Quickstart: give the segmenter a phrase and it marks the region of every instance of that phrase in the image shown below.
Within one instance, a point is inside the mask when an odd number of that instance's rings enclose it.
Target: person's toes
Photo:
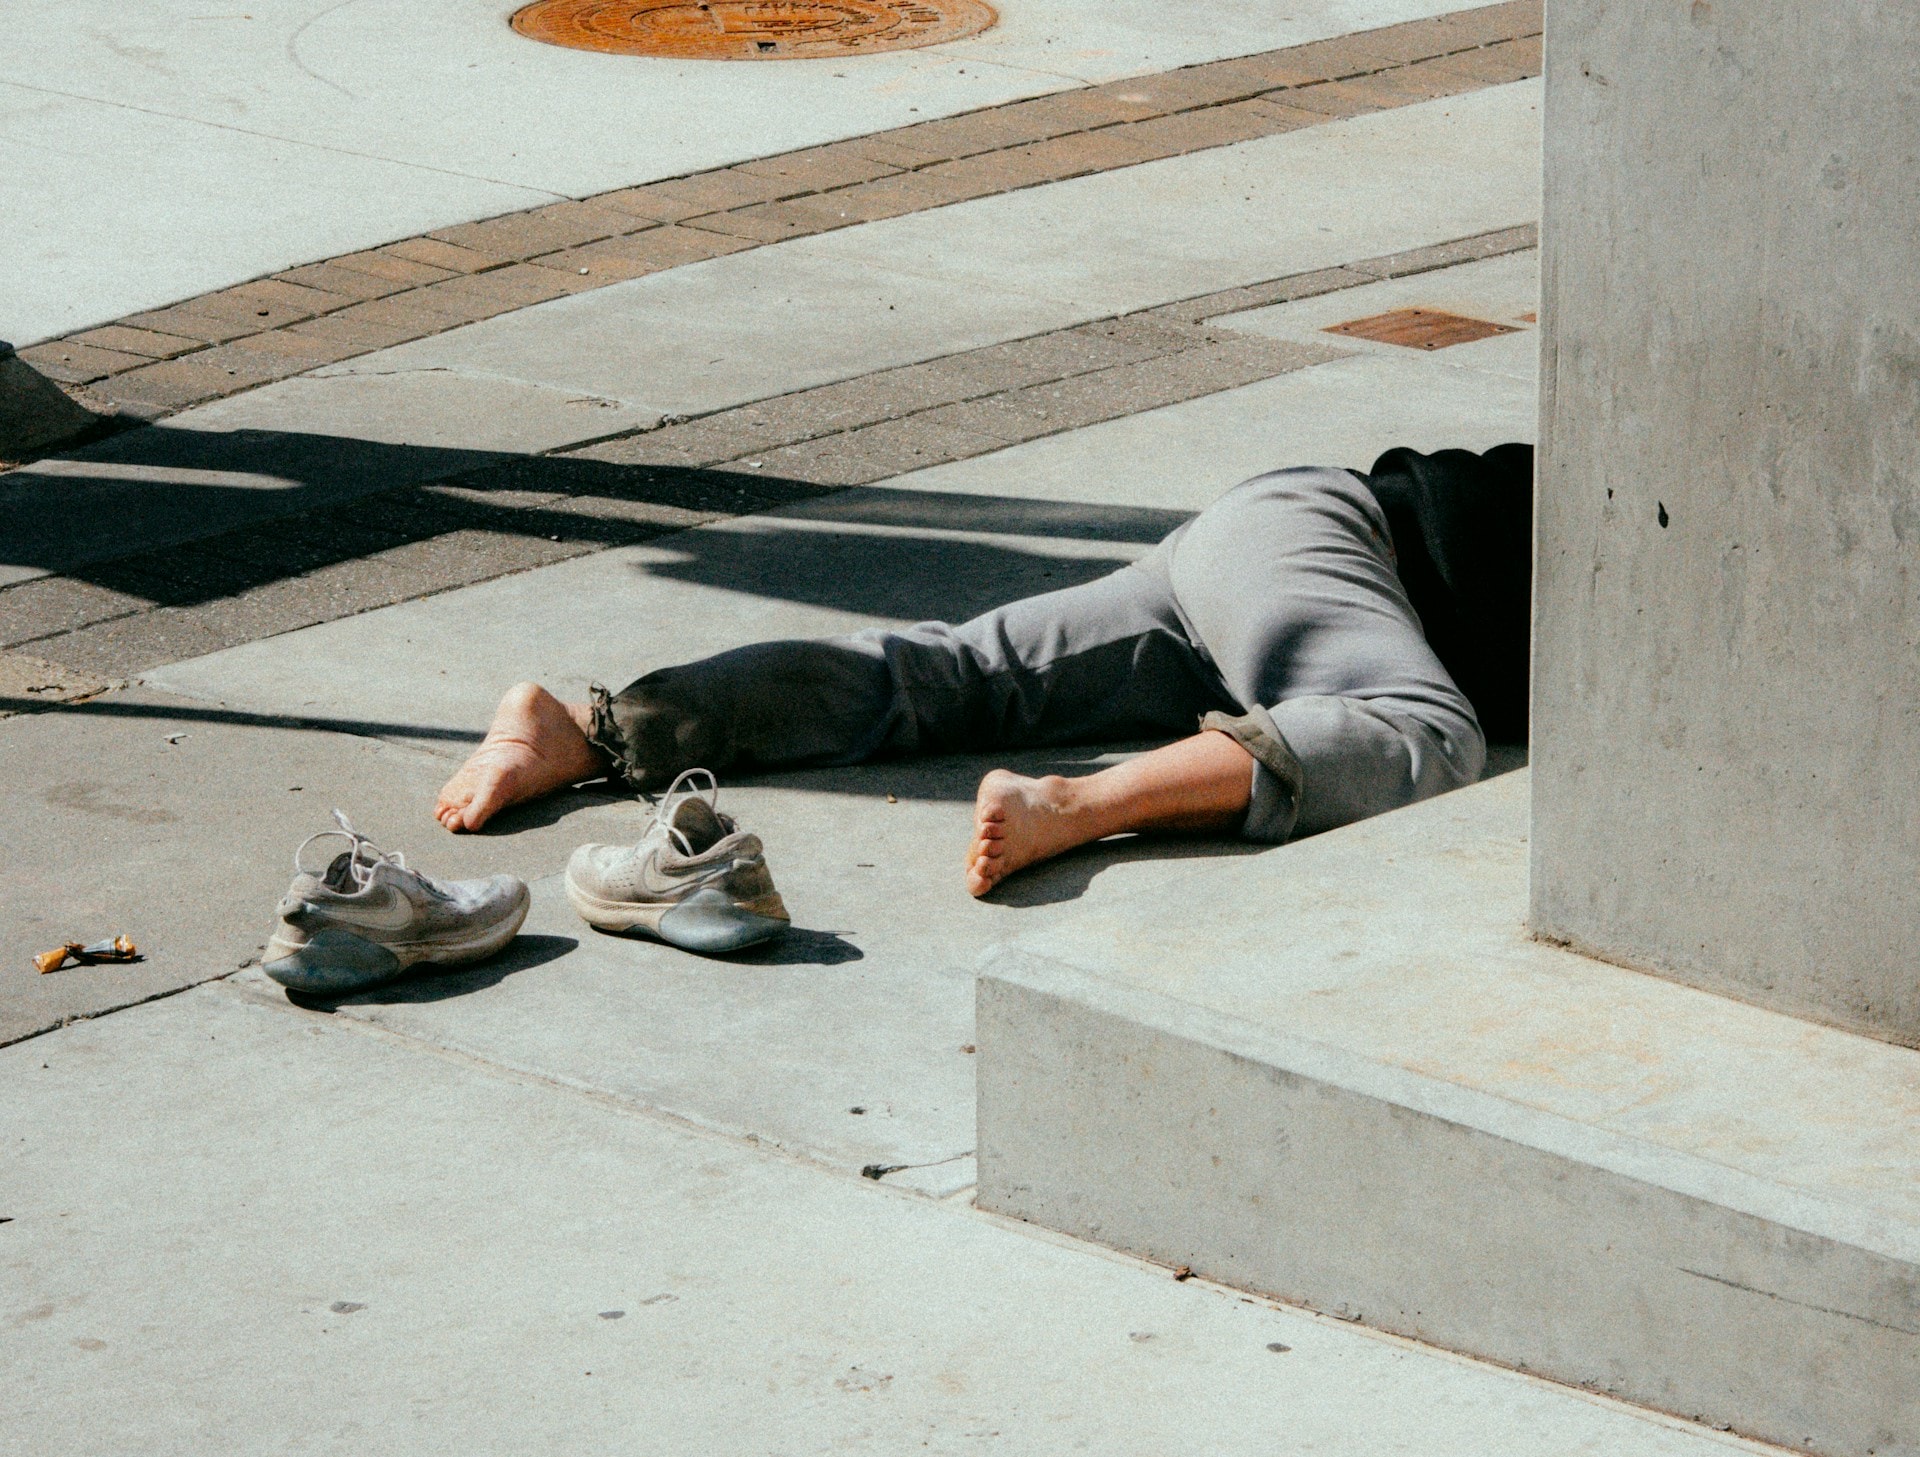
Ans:
[[[462,811],[471,798],[470,791],[455,781],[451,781],[441,791],[433,811],[434,818],[445,828],[453,829]]]
[[[1003,865],[1007,847],[997,839],[977,838],[970,848],[966,868],[966,879],[969,893],[977,897],[985,894],[1004,878],[1005,872]]]
[[[471,800],[457,815],[451,829],[473,831],[479,829],[508,802],[499,779],[488,779],[478,785]]]

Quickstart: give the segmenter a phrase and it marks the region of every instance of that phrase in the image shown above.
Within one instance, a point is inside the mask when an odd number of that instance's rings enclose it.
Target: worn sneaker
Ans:
[[[296,877],[279,907],[279,922],[263,957],[263,970],[278,983],[300,993],[333,996],[364,990],[397,978],[410,966],[424,961],[447,967],[481,960],[501,950],[517,933],[528,912],[531,898],[525,883],[509,874],[456,882],[440,881],[406,867],[403,854],[381,852],[337,810],[333,813],[339,829],[319,832],[301,844],[295,855]],[[349,842],[321,872],[307,870],[301,862],[309,846],[332,837]]]
[[[646,933],[688,951],[715,953],[739,950],[785,931],[790,918],[767,868],[760,839],[717,811],[717,783],[712,773],[698,768],[679,775],[662,798],[640,843],[632,846],[584,845],[572,855],[565,875],[568,900],[587,923],[602,931]],[[693,786],[698,775],[708,782],[704,792]]]

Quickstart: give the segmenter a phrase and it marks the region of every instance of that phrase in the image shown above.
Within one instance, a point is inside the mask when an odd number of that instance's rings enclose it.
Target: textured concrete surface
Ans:
[[[1116,419],[1144,417],[1128,451],[1076,478],[1055,474],[1066,494],[1089,500],[1112,464],[1233,481],[1286,460],[1368,462],[1387,438],[1418,444],[1484,444],[1529,433],[1531,407],[1505,412],[1496,402],[1531,380],[1531,339],[1524,330],[1483,347],[1520,344],[1505,360],[1469,346],[1471,359],[1501,366],[1489,377],[1449,352],[1445,370],[1415,364],[1405,348],[1368,344],[1405,382],[1374,387],[1340,374],[1317,411],[1271,396],[1272,419],[1236,386],[1308,372],[1344,356],[1319,326],[1347,292],[1380,301],[1370,278],[1400,273],[1401,297],[1455,297],[1488,258],[1527,252],[1530,230],[1518,228],[1204,295],[1157,310],[1056,330],[768,399],[539,457],[447,448],[449,442],[601,431],[620,414],[615,402],[439,372],[340,380],[386,408],[347,418],[299,419],[308,429],[220,429],[230,411],[212,407],[15,474],[10,495],[22,505],[0,537],[15,582],[0,590],[0,639],[100,676],[127,676],[195,651],[207,652],[843,486],[887,480],[924,463],[972,458]],[[1238,452],[1155,413],[1161,406],[1218,397],[1227,411],[1209,413]],[[1318,306],[1299,320],[1286,308],[1219,313],[1253,301],[1304,297]],[[1347,434],[1335,451],[1293,436],[1305,419]],[[316,404],[307,379],[276,398],[280,406]],[[918,508],[874,518],[937,525],[936,516]],[[1036,502],[1021,511],[1060,529],[1054,506]],[[1192,447],[1186,463],[1155,442],[1160,434]],[[191,516],[172,509],[184,489],[203,503]],[[1256,457],[1250,448],[1271,439],[1289,442]],[[478,413],[464,379],[495,412]],[[71,576],[30,582],[58,566]]]
[[[234,428],[215,415],[203,430],[196,421],[172,422],[128,431],[61,458],[43,460],[0,475],[0,583],[12,583],[277,517],[317,510],[366,493],[447,476],[490,463],[499,457],[485,449],[386,444],[377,438],[377,424],[364,436],[313,433],[288,424],[260,429]],[[475,414],[463,406],[458,413],[468,430],[475,429]],[[437,433],[431,424],[414,427],[422,436]],[[390,398],[403,401],[409,392],[400,388]],[[444,412],[438,434],[450,434]]]
[[[802,1155],[850,1173],[866,1170],[933,1195],[949,1195],[973,1183],[973,966],[980,947],[1086,896],[1101,900],[1095,877],[1138,851],[1118,846],[1048,868],[994,904],[966,896],[958,871],[969,831],[972,792],[988,761],[950,759],[778,776],[765,783],[728,784],[722,805],[760,835],[796,929],[765,951],[722,960],[693,957],[653,942],[601,935],[584,927],[566,903],[558,879],[539,885],[527,933],[570,944],[565,955],[500,976],[494,967],[381,992],[342,1005],[341,1012],[413,1037]],[[1014,758],[1023,769],[1083,772],[1096,760],[1087,750]],[[647,818],[644,806],[633,805],[617,838],[636,839]],[[1174,850],[1216,859],[1236,854],[1236,846],[1193,846]],[[606,832],[579,824],[581,839]]]
[[[776,242],[1288,132],[1538,77],[1542,73],[1540,0],[1508,2],[977,109],[662,179],[449,225],[272,273],[50,339],[22,351],[22,359],[98,404],[151,418],[528,305]]]
[[[1046,331],[906,367],[867,369],[837,383],[763,399],[732,400],[715,413],[658,428],[660,417],[629,402],[479,374],[432,368],[303,377],[181,414],[158,424],[10,472],[0,483],[0,501],[13,505],[0,530],[0,571],[15,577],[135,555],[455,474],[473,477],[486,465],[510,467],[511,495],[524,500],[531,484],[591,495],[611,489],[624,466],[727,466],[743,488],[750,469],[826,485],[897,475],[920,446],[934,459],[969,454],[1309,366],[1345,353],[1325,340],[1268,344],[1214,328],[1203,319],[1135,316]],[[870,426],[891,427],[881,448],[870,431],[844,443],[861,470],[834,475],[835,462],[819,457],[829,438]],[[930,412],[963,402],[980,416],[958,429]],[[523,453],[572,447],[543,470]],[[823,310],[834,302],[830,285],[822,296],[802,297]],[[1343,271],[1331,282],[1351,286],[1364,276]],[[1204,300],[1178,305],[1183,314],[1210,307]],[[1261,285],[1262,291],[1292,287],[1284,278]],[[1075,380],[1066,399],[1050,386]],[[198,510],[177,509],[190,496]]]
[[[659,422],[659,412],[635,401],[479,374],[426,370],[384,374],[372,370],[340,379],[324,372],[284,381],[259,391],[203,406],[170,422],[173,427],[202,430],[244,430],[249,428],[345,435],[357,440],[420,448],[534,454],[625,431],[650,428]]]
[[[1350,262],[1533,218],[1538,87],[1512,87],[1369,120],[1320,124],[1316,145],[1221,148],[1173,163],[943,209],[617,286],[449,335],[444,360],[393,351],[377,367],[324,371],[136,432],[38,473],[38,494],[19,491],[3,569],[17,581],[0,612],[146,633],[149,686],[0,722],[0,763],[28,765],[0,825],[12,946],[83,913],[145,938],[155,960],[125,972],[62,973],[9,997],[20,1032],[178,988],[253,956],[298,839],[335,803],[431,872],[506,868],[537,886],[532,922],[515,949],[465,974],[422,977],[330,1011],[301,1009],[252,969],[0,1048],[10,1203],[0,1210],[0,1336],[34,1450],[1273,1451],[1669,1456],[1744,1445],[1368,1334],[976,1213],[972,967],[985,946],[1058,927],[1140,925],[1140,909],[1204,864],[1223,873],[1265,857],[1231,844],[1114,841],[1028,875],[983,904],[958,879],[971,793],[983,764],[956,759],[728,784],[723,801],[765,837],[797,926],[789,940],[729,963],[585,930],[557,895],[565,853],[582,840],[629,840],[647,818],[642,805],[583,793],[501,825],[503,834],[448,838],[425,817],[501,690],[533,675],[573,689],[772,633],[958,615],[1126,561],[1244,475],[1304,459],[1363,466],[1387,444],[1487,444],[1527,436],[1532,415],[1526,366],[1341,344],[1346,357],[1178,403],[1145,382],[1178,331],[1217,332],[1173,314],[1125,339],[1054,339],[1065,374],[1029,375],[1017,349],[890,382],[873,372],[972,343],[1014,339],[1134,305]],[[200,45],[163,5],[89,51],[115,86],[32,103],[94,117],[71,134],[108,147],[121,110],[168,113],[123,149],[127,198],[60,207],[64,271],[19,295],[71,311],[525,202],[978,104],[1416,14],[1415,7],[1316,3],[1298,14],[1232,2],[1167,21],[1162,7],[1010,6],[973,51],[801,69],[651,67],[503,42],[505,6],[268,4],[257,30]],[[1129,361],[1101,389],[1063,392],[1058,434],[915,471],[912,391],[940,370],[1056,382],[1090,359]],[[857,476],[738,451],[657,470],[645,452],[771,428],[763,414],[875,410]],[[1506,298],[1526,264],[1380,285],[1342,273],[1356,310],[1373,299]],[[1318,314],[1245,311],[1222,345],[1275,355],[1318,337]],[[100,690],[67,668],[0,656],[26,707]],[[669,410],[749,408],[559,457],[535,454],[648,422]],[[36,155],[0,187],[38,188],[64,166],[59,118],[40,114]],[[5,93],[61,84],[97,7],[67,7],[67,49]],[[176,156],[209,116],[227,137],[204,185],[183,177]],[[568,561],[545,557],[704,518],[757,513]],[[310,597],[347,614],[295,633],[288,613]],[[1105,761],[1090,751],[1014,761],[1072,772]],[[52,492],[83,504],[58,525],[32,506]]]
[[[622,1111],[606,1102],[218,989],[204,989],[0,1052],[7,1194],[0,1234],[0,1337],[13,1387],[8,1432],[37,1453],[264,1451],[510,1453],[610,1447],[635,1453],[853,1451],[1255,1453],[1309,1448],[1338,1457],[1705,1457],[1741,1446],[1504,1373],[1448,1359],[1040,1237],[951,1205],[931,1204]]]
[[[1920,1184],[1920,1061],[1914,1054],[1607,965],[1529,939],[1524,926],[1527,776],[1516,774],[1269,854],[1157,878],[1155,902],[1182,907],[1179,917],[1068,916],[1034,927],[987,961],[979,1011],[980,1199],[984,1206],[1384,1327],[1792,1445],[1845,1454],[1913,1452],[1920,1425]]]
[[[10,10],[8,55],[0,60],[0,139],[14,163],[0,180],[0,212],[37,221],[8,235],[0,260],[13,284],[0,308],[0,336],[28,342],[272,271],[440,226],[1102,80],[1336,35],[1452,9],[1433,0],[1315,0],[1282,13],[1252,0],[1195,8],[1171,26],[1154,4],[1032,0],[1005,7],[999,30],[958,47],[821,61],[720,65],[606,56],[535,44],[508,30],[512,5],[450,0],[262,0],[244,12],[175,0],[128,9],[107,0]]]
[[[443,370],[508,378],[690,414],[1280,274],[1324,267],[1532,220],[1537,210],[1538,85],[1519,83],[1322,127],[897,218],[692,265],[461,328],[321,371],[323,375]],[[274,390],[249,395],[263,413],[279,408]],[[223,407],[236,422],[250,410],[237,399]]]
[[[0,897],[0,1040],[11,1041],[76,1016],[90,1016],[227,974],[256,957],[272,925],[272,910],[291,876],[293,848],[308,834],[333,827],[329,811],[338,805],[384,848],[414,852],[414,863],[448,878],[506,870],[532,880],[558,868],[581,836],[627,833],[633,817],[625,804],[585,794],[519,815],[496,835],[455,839],[425,818],[448,766],[444,758],[368,738],[386,722],[306,724],[137,690],[85,703],[0,719],[0,753],[12,792],[0,797],[0,846],[7,860],[6,893]],[[147,958],[141,963],[36,973],[29,957],[69,940],[91,941],[129,934]],[[471,726],[437,724],[402,711],[406,734],[453,750],[472,742]],[[523,942],[513,954],[538,959],[571,946],[553,938]]]
[[[1920,438],[1914,431],[1920,302],[1900,281],[1920,269],[1915,193],[1875,179],[1920,164],[1910,113],[1920,16],[1907,9],[1859,11],[1828,27],[1788,4],[1677,10],[1644,24],[1611,7],[1575,2],[1555,9],[1544,304],[1551,371],[1545,381],[1535,684],[1540,765],[1533,840],[1535,925],[1596,952],[1776,1007],[1920,1045],[1920,804],[1905,788],[1920,748],[1920,663],[1912,652],[1920,595],[1912,554],[1920,526]]]
[[[1326,464],[1364,470],[1389,442],[1427,451],[1452,446],[1481,450],[1504,441],[1532,439],[1537,399],[1529,384],[1469,369],[1435,368],[1434,357],[1384,349],[1363,357],[1340,360],[1264,382],[918,472],[896,483],[902,489],[996,496],[1015,490],[1053,502],[1196,510],[1238,482],[1285,464]]]
[[[505,685],[527,675],[567,692],[769,635],[816,635],[868,624],[963,614],[1127,561],[1246,474],[1298,459],[1367,464],[1382,440],[1485,445],[1526,432],[1533,406],[1525,387],[1504,376],[1450,368],[1404,352],[1358,358],[779,510],[733,520],[229,650],[152,673],[152,681],[244,711],[362,720],[398,700],[429,725],[481,725]],[[710,1127],[749,1135],[844,1169],[909,1165],[886,1179],[944,1195],[972,1182],[971,970],[981,947],[1084,905],[1118,916],[1168,864],[1241,855],[1241,846],[1115,843],[1029,875],[987,904],[966,897],[958,875],[973,790],[987,762],[956,759],[730,782],[725,804],[761,834],[800,931],[769,959],[730,967],[584,931],[546,885],[531,924],[540,935],[580,941],[565,954],[498,975],[488,968],[343,1006],[342,1012],[441,1047],[551,1077]],[[1013,759],[1018,767],[1079,772],[1095,761],[1081,752]],[[464,742],[373,727],[431,755],[459,756]],[[406,838],[429,857],[444,837],[424,820],[418,795],[411,816],[432,839]],[[645,814],[634,805],[614,838],[636,836]],[[569,814],[577,839],[607,832]]]
[[[621,682],[647,669],[770,635],[821,635],[879,622],[963,615],[1127,561],[1238,481],[1267,468],[1304,462],[1364,467],[1389,444],[1482,446],[1529,435],[1533,399],[1526,385],[1503,374],[1442,367],[1434,356],[1402,352],[1347,361],[1001,451],[792,508],[706,527],[229,650],[155,671],[156,684],[265,711],[371,717],[396,694],[432,705],[441,721],[481,724],[502,688],[522,676],[574,692],[593,678]]]
[[[1442,311],[1505,326],[1515,331],[1431,352],[1446,366],[1505,374],[1533,386],[1538,377],[1539,335],[1532,320],[1538,309],[1539,272],[1538,253],[1529,251],[1317,297],[1222,316],[1214,322],[1220,327],[1291,342],[1327,342],[1388,358],[1400,358],[1409,352],[1407,346],[1324,332],[1330,327],[1405,309]]]
[[[106,681],[21,652],[0,652],[0,717],[6,717],[46,702],[91,696],[108,688],[110,684]]]

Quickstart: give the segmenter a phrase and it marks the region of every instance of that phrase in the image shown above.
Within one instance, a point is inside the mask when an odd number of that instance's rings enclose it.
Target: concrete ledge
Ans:
[[[991,955],[978,989],[980,1205],[1366,1323],[1785,1444],[1838,1454],[1920,1454],[1920,1055],[1750,1008],[1531,942],[1524,934],[1526,775],[1518,774],[1317,840],[1160,883],[1151,905],[1179,912],[1124,927],[1082,916]]]

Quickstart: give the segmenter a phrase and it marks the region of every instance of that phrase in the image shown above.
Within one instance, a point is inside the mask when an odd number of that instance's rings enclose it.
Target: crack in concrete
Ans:
[[[359,0],[336,0],[336,3],[311,16],[299,26],[287,40],[285,50],[288,60],[304,74],[351,100],[361,99],[352,92],[314,70],[299,56],[299,42],[310,28],[326,17],[359,2]]]
[[[1881,1329],[1913,1336],[1920,1336],[1920,1329],[1878,1320],[1858,1313],[1805,1301],[1723,1277],[1685,1267],[1679,1267],[1682,1273],[1733,1289],[1815,1312],[1831,1315]]]

